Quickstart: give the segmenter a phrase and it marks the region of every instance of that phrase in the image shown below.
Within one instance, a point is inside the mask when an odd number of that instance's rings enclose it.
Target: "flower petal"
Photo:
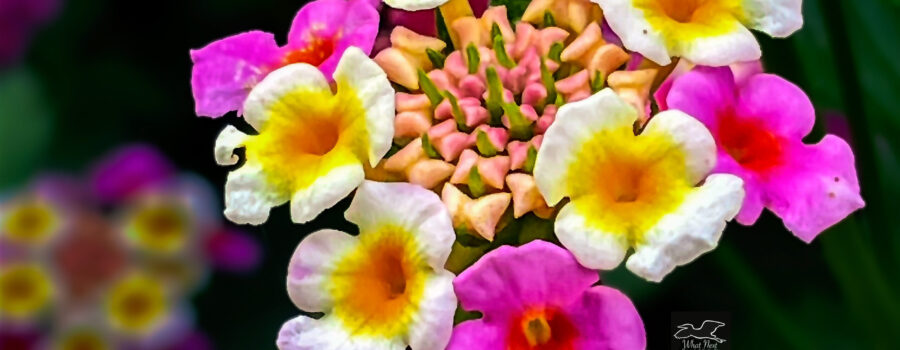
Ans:
[[[642,11],[633,5],[634,0],[590,0],[600,5],[603,10],[605,20],[622,41],[626,48],[639,53],[651,60],[661,65],[669,64],[673,55],[667,48],[664,34],[654,30]]]
[[[716,68],[700,66],[695,68],[677,79],[673,83],[671,89],[666,98],[668,108],[680,110],[699,120],[711,130],[716,130],[718,126],[718,111],[727,110],[734,106],[736,98],[734,92],[735,86],[733,72],[727,67],[720,67]]]
[[[618,290],[605,286],[595,286],[584,293],[580,299],[569,307],[569,316],[574,323],[578,325],[581,336],[577,348],[597,350],[633,349],[646,349],[646,334],[643,321],[631,300]]]
[[[802,0],[743,0],[744,11],[746,12],[750,27],[759,30],[775,37],[781,38],[786,37],[798,30],[803,26],[802,8]]]
[[[442,271],[456,236],[454,232],[450,217],[440,198],[434,193],[419,186],[405,183],[384,183],[365,181],[358,190],[345,214],[347,220],[359,225],[362,236],[385,225],[395,225],[407,230],[416,240],[431,267],[438,271]]]
[[[433,350],[444,350],[452,336],[454,315],[457,305],[457,300],[452,283],[455,276],[451,273],[444,271],[429,278],[426,284],[423,298],[420,302],[420,308],[414,316],[409,329],[409,344],[412,349]]]
[[[225,186],[225,206],[224,215],[234,223],[260,225],[268,219],[270,209],[286,202],[288,198],[276,191],[266,182],[264,173],[258,165],[246,164],[242,167],[229,173]]]
[[[636,274],[650,281],[659,282],[677,266],[685,264],[716,247],[719,239],[726,225],[738,212],[744,197],[743,181],[736,176],[725,174],[715,174],[708,177],[705,184],[690,193],[676,211],[663,217],[645,236],[644,242],[637,247],[634,254],[629,258],[626,264],[627,268]]]
[[[580,265],[568,251],[551,243],[538,240],[519,247],[503,246],[487,254],[458,276],[454,282],[455,290],[462,307],[468,310],[478,310],[485,314],[486,322],[496,317],[503,318],[513,312],[521,309],[522,305],[567,305],[572,302],[586,289],[598,280],[597,273]]]
[[[378,31],[379,21],[379,14],[368,0],[318,0],[310,2],[302,8],[295,17],[288,35],[288,44],[286,48],[290,50],[325,50],[320,54],[328,56],[317,66],[327,77],[331,76],[346,49],[350,47],[357,47],[367,54],[371,52]]]
[[[495,326],[495,322],[486,322],[482,319],[476,319],[463,322],[457,325],[453,330],[452,336],[446,350],[488,350],[503,349],[505,345],[504,338],[507,336],[508,330],[500,327]]]
[[[315,181],[306,188],[296,191],[291,197],[291,218],[294,223],[305,223],[311,221],[325,210],[330,208],[349,195],[365,178],[365,173],[361,164],[349,164],[335,167],[325,173],[318,176]]]
[[[357,246],[358,242],[357,238],[341,231],[331,230],[320,230],[309,235],[301,241],[293,254],[288,267],[287,288],[288,294],[291,300],[299,309],[309,312],[322,312],[330,310],[334,301],[327,288],[329,276],[344,256]]]
[[[190,55],[193,62],[191,85],[196,106],[196,114],[200,116],[218,117],[235,110],[240,110],[252,87],[262,80],[269,70],[276,67],[281,59],[281,53],[273,34],[260,31],[251,31],[233,36],[212,43],[203,48],[191,51]]]
[[[765,124],[767,129],[779,135],[792,139],[801,139],[811,132],[815,123],[815,111],[811,101],[803,91],[796,85],[778,76],[770,74],[757,74],[750,78],[740,89],[737,104],[737,116],[753,116]]]
[[[281,110],[273,110],[273,106],[280,102],[287,96],[299,90],[305,90],[313,92],[324,92],[331,93],[331,89],[325,77],[316,67],[301,63],[288,65],[271,72],[251,91],[244,105],[245,120],[258,131],[262,130],[265,123],[273,113],[277,113]]]
[[[684,155],[687,175],[690,184],[697,184],[705,178],[716,164],[716,143],[709,131],[703,124],[696,119],[678,110],[671,110],[659,113],[651,119],[639,137],[649,137],[653,136],[666,137],[672,141],[672,147],[679,149],[680,153]]]
[[[621,232],[607,232],[587,224],[587,220],[578,209],[578,201],[576,200],[564,206],[560,211],[555,221],[554,228],[557,237],[562,245],[571,251],[581,264],[589,268],[608,270],[613,269],[621,263],[629,247],[626,234]]]
[[[224,166],[237,164],[239,160],[238,156],[234,154],[234,150],[244,146],[244,142],[248,136],[231,125],[227,125],[219,134],[215,142],[215,148],[214,152],[216,163]]]
[[[338,94],[353,93],[360,102],[365,113],[365,123],[368,136],[368,159],[371,166],[375,168],[381,159],[389,150],[393,141],[395,102],[394,91],[383,70],[360,49],[353,47],[346,50],[334,74],[334,78],[338,85]]]
[[[403,350],[407,347],[399,338],[389,339],[354,335],[351,331],[343,328],[339,320],[332,316],[327,316],[317,320],[304,316],[299,316],[286,322],[279,332],[276,344],[279,350]]]
[[[726,66],[735,63],[760,59],[762,53],[758,42],[749,30],[735,21],[733,29],[725,33],[713,36],[699,37],[689,42],[682,43],[678,48],[671,51],[674,56],[679,56],[697,64],[711,66]]]
[[[796,161],[777,180],[765,185],[769,200],[768,207],[784,221],[786,227],[799,238],[808,243],[824,230],[842,220],[851,213],[866,205],[859,194],[860,190],[855,167],[854,156],[850,147],[843,139],[833,135],[827,135],[820,143],[813,145],[799,145],[792,158]]]
[[[537,156],[534,171],[535,179],[540,190],[549,205],[554,206],[568,194],[566,188],[567,184],[564,180],[572,164],[578,161],[577,156],[582,144],[600,132],[617,129],[625,127],[630,128],[637,118],[637,112],[614,93],[613,90],[607,88],[586,99],[573,103],[566,104],[560,108],[555,121],[547,130]]]
[[[430,9],[436,8],[441,5],[448,2],[448,0],[385,0],[383,1],[391,7],[408,11],[414,11]]]

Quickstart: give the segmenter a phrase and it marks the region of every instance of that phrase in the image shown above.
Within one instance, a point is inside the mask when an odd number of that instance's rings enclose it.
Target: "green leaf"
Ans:
[[[474,74],[478,73],[478,71],[480,64],[480,56],[479,52],[477,48],[474,44],[470,44],[466,49],[467,66],[469,74]]]
[[[493,49],[496,55],[498,62],[504,67],[509,69],[515,67],[516,63],[509,57],[505,48],[504,42],[502,36],[498,36],[493,38]]]
[[[543,23],[544,27],[555,27],[557,24],[555,19],[553,15],[550,11],[546,11],[544,14]]]
[[[464,132],[470,132],[471,130],[466,124],[466,119],[465,115],[459,105],[457,98],[453,94],[448,91],[444,95],[450,102],[452,109],[452,114],[457,124],[457,130]]]
[[[443,53],[434,50],[430,48],[426,48],[426,53],[433,66],[438,69],[444,68],[446,57]]]
[[[442,102],[444,97],[434,83],[422,69],[418,69],[418,75],[419,83],[421,90],[425,93],[432,105],[432,107],[436,107]]]
[[[473,166],[469,174],[468,182],[468,186],[473,198],[477,198],[483,196],[486,192],[486,188],[480,175],[477,169],[477,167]]]
[[[538,151],[533,145],[530,145],[527,151],[526,161],[523,166],[523,170],[528,173],[533,173],[534,168]]]
[[[433,159],[437,159],[441,158],[440,154],[436,150],[430,140],[428,133],[426,132],[422,137],[422,144],[423,150],[428,157]]]
[[[489,125],[498,126],[502,124],[501,119],[503,112],[502,104],[504,103],[503,96],[503,85],[499,78],[497,71],[492,67],[488,67],[486,70],[486,74],[488,89],[488,96],[486,102],[486,106],[490,114]]]
[[[487,157],[491,157],[497,155],[498,151],[496,147],[492,144],[487,134],[484,130],[478,130],[476,138],[476,146],[479,153],[483,156]]]
[[[547,96],[544,104],[552,104],[556,102],[557,98],[557,92],[555,86],[555,80],[552,73],[548,69],[545,63],[543,58],[541,58],[541,79],[544,86],[547,92]]]
[[[517,105],[513,103],[503,103],[502,107],[510,123],[509,132],[510,130],[510,139],[519,140],[525,141],[531,139],[533,136],[532,121],[526,118]]]

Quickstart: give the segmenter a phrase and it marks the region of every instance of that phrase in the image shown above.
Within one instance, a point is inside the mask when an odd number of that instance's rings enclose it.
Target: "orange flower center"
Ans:
[[[551,308],[533,308],[525,312],[513,321],[509,334],[508,345],[508,350],[572,350],[579,333],[570,319],[558,310]]]
[[[315,66],[319,66],[334,53],[336,44],[334,38],[323,38],[316,35],[313,40],[304,47],[290,51],[285,58],[285,65],[296,63],[306,63]]]
[[[720,122],[718,133],[720,146],[740,164],[745,168],[755,171],[767,171],[781,164],[783,155],[782,142],[779,137],[760,126],[757,122],[739,119],[730,111]]]

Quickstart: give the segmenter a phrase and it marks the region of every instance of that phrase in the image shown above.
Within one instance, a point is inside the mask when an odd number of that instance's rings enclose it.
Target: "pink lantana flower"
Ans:
[[[242,106],[251,89],[267,75],[278,68],[295,63],[305,63],[316,66],[330,79],[345,49],[351,46],[358,47],[369,55],[378,32],[379,16],[368,0],[317,0],[306,5],[295,16],[284,47],[278,45],[273,34],[261,31],[250,31],[216,41],[203,48],[191,51],[193,66],[191,83],[198,116],[219,117],[231,111],[242,113]]]
[[[644,325],[632,302],[621,292],[607,286],[593,286],[598,280],[598,273],[580,265],[567,250],[543,241],[534,241],[518,248],[504,246],[486,255],[454,280],[455,291],[463,308],[483,312],[483,318],[464,322],[455,327],[448,350],[538,349],[593,349],[644,349],[646,344]]]
[[[713,173],[729,173],[741,177],[744,181],[746,196],[737,220],[744,225],[751,225],[758,219],[764,206],[782,218],[787,228],[805,242],[810,242],[823,231],[865,205],[861,196],[851,148],[844,140],[834,135],[826,135],[817,145],[804,144],[803,139],[812,130],[815,120],[815,112],[810,100],[800,88],[778,76],[767,74],[756,74],[737,84],[733,71],[728,68],[697,67],[676,80],[666,98],[668,108],[680,110],[698,119],[707,126],[716,140],[718,151],[718,161]]]

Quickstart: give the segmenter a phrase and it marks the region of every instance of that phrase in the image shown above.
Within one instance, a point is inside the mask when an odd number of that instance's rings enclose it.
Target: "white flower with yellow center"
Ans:
[[[46,245],[59,232],[62,225],[61,216],[57,208],[47,201],[36,198],[12,201],[0,214],[0,237],[15,243],[34,247]]]
[[[653,117],[639,135],[635,135],[634,126],[638,118],[637,112],[610,89],[606,89],[587,99],[561,107],[554,124],[548,129],[537,157],[534,172],[538,187],[548,204],[556,206],[565,196],[571,200],[560,211],[555,222],[555,231],[560,241],[586,267],[598,269],[613,269],[620,264],[630,247],[635,250],[627,262],[628,269],[648,280],[659,281],[677,266],[685,264],[715,247],[728,220],[732,219],[740,208],[744,196],[742,179],[731,175],[708,175],[716,161],[716,145],[709,131],[697,120],[679,111],[665,111]]]
[[[106,310],[107,318],[112,329],[130,335],[142,336],[151,334],[164,325],[170,315],[170,304],[167,294],[166,287],[162,281],[147,275],[139,273],[134,273],[123,278],[112,285],[106,300]]]
[[[335,350],[406,349],[408,344],[413,350],[444,349],[450,338],[457,301],[452,285],[454,275],[444,269],[455,236],[449,215],[437,195],[416,185],[401,183],[381,183],[366,181],[359,189],[345,215],[346,219],[358,225],[361,233],[356,237],[333,229],[318,231],[305,238],[297,248],[290,263],[287,284],[290,298],[299,308],[308,312],[325,312],[321,320],[302,316],[289,321],[282,327],[277,344],[281,350]]]
[[[28,263],[14,263],[0,268],[0,319],[29,320],[33,319],[51,303],[53,296],[53,286],[49,274],[39,265]]]
[[[787,37],[802,27],[801,0],[592,0],[600,5],[611,28],[621,39],[626,48],[637,52],[659,64],[665,65],[671,62],[671,57],[683,57],[697,64],[713,66],[722,66],[744,61],[758,60],[761,55],[760,46],[748,28],[755,29],[775,37]]]
[[[222,165],[234,165],[239,159],[232,152],[239,147],[246,147],[246,163],[229,174],[225,188],[225,216],[236,223],[261,224],[267,220],[270,209],[290,200],[292,220],[297,223],[308,222],[352,192],[364,179],[364,165],[367,161],[373,168],[390,148],[393,136],[394,92],[382,69],[357,48],[351,47],[345,51],[333,76],[336,86],[334,94],[328,80],[316,67],[306,64],[292,64],[272,72],[252,90],[244,106],[244,118],[259,134],[251,137],[231,126],[226,127],[216,141],[216,161]]]
[[[161,254],[172,254],[182,251],[190,243],[191,235],[199,233],[193,231],[191,219],[191,214],[188,209],[176,201],[161,199],[155,199],[142,202],[134,208],[126,218],[125,227],[126,239],[134,246],[143,251]]]

